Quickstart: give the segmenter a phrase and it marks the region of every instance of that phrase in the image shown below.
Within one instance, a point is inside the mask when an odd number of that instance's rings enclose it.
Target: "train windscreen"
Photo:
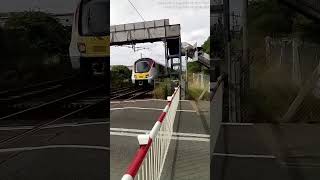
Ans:
[[[81,28],[81,34],[84,35],[90,36],[91,35],[105,35],[103,36],[109,35],[109,26],[110,28],[109,21],[109,0],[85,0],[87,1],[83,1],[83,2],[80,15],[81,16],[81,20],[80,24]]]
[[[135,65],[135,72],[138,73],[144,73],[149,71],[150,70],[152,61],[144,60],[142,61],[137,61]]]

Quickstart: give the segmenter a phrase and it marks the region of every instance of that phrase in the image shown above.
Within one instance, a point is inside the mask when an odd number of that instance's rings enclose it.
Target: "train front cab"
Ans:
[[[154,80],[150,78],[148,80],[149,75],[148,71],[147,73],[137,73],[134,75],[134,79],[133,79],[135,86],[143,87],[147,88],[148,87],[152,87],[154,83]]]
[[[78,6],[75,14],[74,21],[72,29],[72,37],[70,47],[70,52],[71,62],[73,69],[78,70],[83,77],[100,76],[107,76],[109,71],[110,50],[109,29],[110,29],[109,24],[109,0],[81,0]]]
[[[151,88],[151,90],[154,86],[154,80],[156,75],[156,71],[155,67],[156,63],[152,60],[151,59],[143,58],[144,59],[137,60],[134,65],[133,71],[133,75],[132,80],[134,85],[135,83],[135,86],[146,88]]]

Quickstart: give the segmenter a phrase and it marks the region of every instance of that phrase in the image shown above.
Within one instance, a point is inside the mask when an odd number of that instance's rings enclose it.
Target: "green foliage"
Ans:
[[[201,70],[201,64],[200,64],[197,62],[188,62],[187,66],[188,70],[188,73],[196,73],[201,72],[202,68]]]
[[[117,66],[113,66],[111,70],[111,75],[112,73],[113,78],[122,79],[127,79],[131,77],[131,72],[128,67],[127,67],[123,65],[115,65]]]
[[[276,0],[256,0],[249,3],[248,21],[249,23],[249,36],[250,56],[254,57],[254,62],[251,66],[251,72],[252,82],[254,82],[253,86],[248,96],[244,97],[242,101],[244,107],[248,107],[248,112],[250,113],[249,118],[253,120],[259,120],[259,122],[274,122],[278,120],[288,108],[297,92],[291,80],[286,73],[289,70],[272,66],[266,66],[265,61],[265,36],[278,37],[288,37],[295,33],[295,22],[298,15],[293,10],[281,4]]]
[[[205,53],[210,54],[210,36],[209,36],[202,46],[203,49]]]
[[[255,87],[250,91],[249,96],[243,99],[243,103],[247,104],[250,108],[254,115],[252,119],[261,122],[276,122],[280,120],[283,115],[288,109],[290,105],[293,101],[297,94],[298,90],[297,88],[288,74],[286,69],[280,68],[276,68],[270,67],[262,73],[255,75],[259,75],[255,78],[256,82]]]
[[[190,86],[188,89],[188,99],[198,101],[198,100],[202,93],[204,89],[202,89],[198,87],[194,86]],[[202,99],[205,100],[209,100],[209,93],[207,92],[206,91]]]
[[[32,52],[35,53],[45,53],[50,55],[55,54],[67,54],[70,41],[70,34],[56,19],[45,13],[41,12],[25,12],[21,13],[18,13],[11,16],[9,18],[6,22],[4,28],[9,32],[10,38],[14,38],[20,44],[24,45],[20,50],[24,53]]]
[[[284,6],[281,6],[277,0],[261,0],[259,1],[251,1],[249,4],[248,13],[249,31],[265,36],[267,35],[272,36],[278,36],[283,34],[287,34],[292,32],[293,18],[294,20],[295,15],[294,11]]]
[[[115,65],[117,66],[113,66],[111,70],[111,81],[112,87],[117,87],[122,86],[127,83],[126,82],[127,80],[128,82],[131,76],[131,72],[128,67],[127,67],[123,65]]]
[[[200,72],[204,71],[205,74],[209,74],[209,70],[206,68],[205,68],[199,63],[195,61],[196,62],[188,62],[187,66],[188,70],[188,74],[196,73],[200,73]]]
[[[313,42],[320,43],[320,38],[317,33],[320,31],[320,27],[319,23],[313,21],[300,14],[288,7],[278,2],[278,0],[254,0],[249,2],[248,14],[249,30],[250,37],[260,36],[264,37],[267,36],[278,37],[285,36],[289,36],[293,35],[302,39]]]
[[[154,98],[161,99],[166,99],[168,95],[172,93],[170,93],[171,88],[170,90],[171,85],[170,87],[171,82],[170,79],[164,79],[163,81],[158,84],[155,88],[153,92],[154,96]]]
[[[48,14],[41,12],[34,12],[26,12],[12,13],[5,23],[4,27],[0,29],[0,41],[1,55],[2,57],[0,61],[0,80],[3,86],[4,81],[12,83],[27,83],[33,79],[56,79],[66,71],[70,71],[67,61],[68,52],[71,34],[71,30],[64,27],[54,18]],[[46,64],[47,59],[54,57],[60,61],[60,64]]]

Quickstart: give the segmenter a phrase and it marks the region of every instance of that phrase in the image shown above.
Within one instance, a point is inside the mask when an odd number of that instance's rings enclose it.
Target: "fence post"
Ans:
[[[271,62],[271,45],[270,47],[271,41],[271,37],[267,36],[265,39],[266,53],[266,64],[270,64]]]
[[[285,45],[281,39],[280,44],[280,54],[279,63],[279,67],[281,67],[283,59],[284,51],[284,47],[283,46]]]
[[[203,70],[200,75],[201,75],[201,88],[204,88],[204,75]]]
[[[292,43],[292,54],[292,79],[296,84],[297,85],[301,85],[301,79],[300,62],[299,49],[299,45],[300,45],[297,39],[293,38]]]
[[[192,81],[194,84],[195,80],[195,73],[191,74],[193,75],[192,77]]]

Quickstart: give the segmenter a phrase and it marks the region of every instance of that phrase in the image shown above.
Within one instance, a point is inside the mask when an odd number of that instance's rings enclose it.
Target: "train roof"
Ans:
[[[164,64],[158,61],[151,58],[140,58],[138,59],[134,62],[145,60],[152,60],[158,64],[162,66],[166,66]]]

